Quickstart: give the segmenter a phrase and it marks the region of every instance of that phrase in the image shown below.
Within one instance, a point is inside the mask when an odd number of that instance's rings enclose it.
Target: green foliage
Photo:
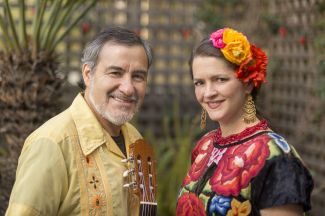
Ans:
[[[236,3],[237,4],[241,2],[238,0],[203,0],[201,6],[200,6],[196,15],[197,18],[207,24],[206,31],[210,32],[216,29],[226,26],[229,14],[229,13],[226,12],[235,9],[235,8]]]
[[[28,29],[26,17],[26,0],[17,0],[17,2],[12,1],[9,4],[9,0],[4,0],[3,9],[3,13],[0,13],[0,23],[1,35],[3,35],[4,41],[1,45],[3,46],[6,52],[21,54],[30,49],[32,50],[32,53],[34,60],[40,52],[44,51],[50,54],[52,53],[57,45],[86,13],[95,5],[98,0],[35,0],[35,11],[34,18],[32,22],[32,27]],[[18,4],[19,12],[18,14],[13,13],[14,9]]]
[[[179,189],[190,164],[190,153],[196,138],[199,133],[199,115],[193,119],[188,115],[181,115],[179,103],[180,102],[174,101],[173,108],[171,113],[166,113],[163,118],[163,126],[164,136],[160,138],[155,138],[151,130],[149,129],[145,132],[144,136],[153,144],[157,161],[157,167],[158,193],[157,197],[158,201],[158,215],[165,215],[163,216],[175,215],[176,201]]]
[[[280,18],[274,15],[267,14],[263,14],[262,16],[262,20],[266,25],[268,30],[273,34],[277,34],[279,29],[280,28],[282,24]]]

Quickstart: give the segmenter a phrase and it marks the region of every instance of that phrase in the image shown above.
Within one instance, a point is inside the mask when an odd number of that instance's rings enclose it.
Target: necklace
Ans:
[[[258,123],[257,124],[247,128],[241,132],[236,134],[230,135],[226,137],[222,137],[221,129],[219,127],[217,130],[213,138],[214,143],[216,143],[221,146],[233,143],[243,139],[244,138],[254,134],[258,131],[261,130],[266,130],[268,127],[267,121],[265,120],[263,120]]]

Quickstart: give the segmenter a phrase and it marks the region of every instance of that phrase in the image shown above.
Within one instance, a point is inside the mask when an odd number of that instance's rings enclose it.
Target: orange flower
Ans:
[[[96,209],[97,209],[103,206],[104,205],[102,197],[99,195],[97,195],[93,197],[92,202],[92,207]]]
[[[221,49],[222,52],[225,58],[229,61],[237,65],[239,65],[251,56],[250,44],[246,37],[241,33],[229,28],[226,28],[223,33],[223,41],[226,45],[225,47]]]
[[[241,203],[241,202],[235,199],[233,199],[231,203],[231,210],[228,211],[227,216],[246,216],[250,214],[251,212],[251,205],[249,201],[250,200],[245,201]]]

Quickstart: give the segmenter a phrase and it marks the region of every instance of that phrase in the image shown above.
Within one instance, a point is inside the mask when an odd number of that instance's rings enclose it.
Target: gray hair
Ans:
[[[109,27],[103,31],[98,34],[92,41],[88,43],[83,51],[83,55],[81,59],[82,66],[85,64],[89,65],[92,72],[96,67],[98,62],[98,58],[103,46],[108,42],[112,42],[118,44],[129,46],[141,45],[144,49],[148,60],[148,69],[151,65],[153,60],[153,52],[151,47],[147,41],[143,39],[134,32],[120,27]],[[79,83],[79,86],[83,89],[85,88],[84,84],[82,79],[82,83]]]

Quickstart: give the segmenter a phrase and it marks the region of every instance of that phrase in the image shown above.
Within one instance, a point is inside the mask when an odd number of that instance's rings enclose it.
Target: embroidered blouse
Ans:
[[[95,215],[111,216],[116,215],[127,215],[134,216],[139,214],[139,200],[127,189],[122,186],[127,183],[122,173],[128,169],[126,164],[120,161],[126,158],[110,135],[105,131],[88,106],[81,94],[79,94],[68,109],[51,119],[35,131],[27,138],[20,156],[17,170],[16,179],[11,195],[9,205],[5,216],[17,215],[26,216],[82,215],[86,216]],[[141,137],[138,131],[128,123],[122,126],[122,132],[128,154],[128,146]]]
[[[311,175],[304,165],[301,159],[293,147],[289,145],[283,137],[271,131],[265,129],[268,127],[265,121],[261,121],[256,127],[245,129],[242,133],[222,139],[220,130],[211,131],[201,138],[197,143],[192,153],[192,164],[182,184],[178,199],[176,211],[176,216],[191,216],[189,215],[202,216],[207,215],[211,216],[238,215],[260,215],[260,209],[289,204],[296,204],[301,205],[305,212],[311,208],[310,201],[310,196],[313,186],[313,181]]]

